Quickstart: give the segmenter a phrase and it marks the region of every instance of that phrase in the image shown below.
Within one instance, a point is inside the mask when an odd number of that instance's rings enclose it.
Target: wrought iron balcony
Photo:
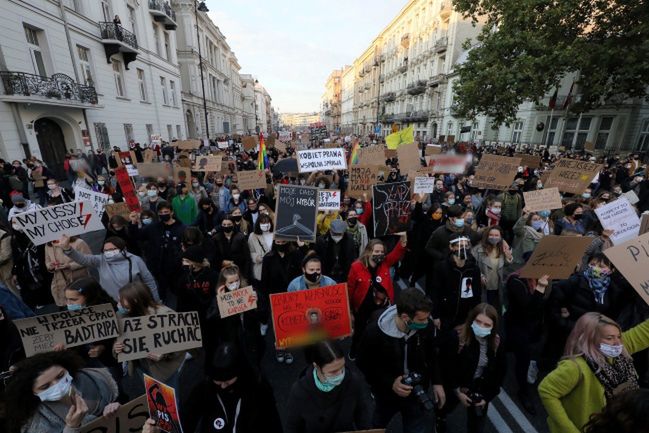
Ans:
[[[441,53],[446,51],[448,44],[448,37],[445,36],[440,38],[435,42],[434,49],[436,53]]]
[[[138,53],[138,45],[136,35],[130,32],[121,26],[112,22],[99,22],[102,41],[105,51],[107,63],[111,63],[110,57],[121,52],[123,55],[126,69],[128,69],[128,64],[136,58]]]
[[[432,76],[428,81],[428,86],[431,87],[435,87],[442,83],[446,81],[446,75],[444,74],[439,74]]]
[[[169,3],[161,0],[149,0],[149,12],[153,17],[155,21],[160,23],[164,25],[166,30],[176,30],[177,26],[176,19],[176,14],[171,7]]]
[[[395,92],[389,92],[385,94],[384,94],[382,98],[383,101],[386,102],[392,102],[396,99],[396,95]]]
[[[45,100],[52,100],[42,103],[54,103],[59,106],[62,103],[72,103],[96,105],[98,101],[96,90],[93,86],[88,86],[77,83],[70,77],[64,74],[60,73],[55,74],[50,77],[41,76],[29,73],[10,71],[0,71],[0,79],[2,80],[4,91],[4,95],[8,96],[27,97],[33,97],[35,98],[24,102],[41,102],[36,99],[41,98]]]
[[[424,92],[426,88],[426,84],[427,84],[425,80],[417,80],[417,81],[408,85],[407,90],[408,94],[412,95],[416,95],[420,94]]]

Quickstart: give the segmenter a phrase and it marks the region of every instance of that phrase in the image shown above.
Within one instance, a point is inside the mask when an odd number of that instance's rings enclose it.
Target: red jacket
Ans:
[[[366,296],[371,284],[371,274],[367,267],[359,260],[356,260],[351,266],[349,271],[347,284],[351,305],[354,311],[358,310]],[[390,274],[390,268],[396,263],[404,257],[406,250],[402,245],[400,240],[379,266],[376,275],[381,278],[380,284],[386,289],[388,297],[394,303],[394,289],[392,280]]]
[[[371,200],[370,200],[363,203],[363,213],[360,215],[358,215],[358,221],[364,225],[367,226],[372,220],[372,214],[373,208]]]

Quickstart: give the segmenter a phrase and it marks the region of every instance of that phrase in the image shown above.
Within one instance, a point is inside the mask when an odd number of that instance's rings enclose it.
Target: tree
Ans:
[[[562,77],[573,72],[578,72],[575,85],[582,97],[569,107],[572,112],[580,113],[600,106],[613,97],[642,97],[648,100],[649,72],[649,0],[453,0],[455,9],[475,22],[486,22],[473,47],[468,40],[464,47],[470,50],[467,61],[457,67],[459,77],[455,85],[455,109],[461,117],[471,118],[482,113],[493,118],[495,124],[512,122],[520,104],[529,100],[537,102],[558,85]]]

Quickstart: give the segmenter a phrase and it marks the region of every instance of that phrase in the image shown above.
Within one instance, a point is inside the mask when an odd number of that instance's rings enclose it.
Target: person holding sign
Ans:
[[[529,212],[525,207],[522,211],[522,215],[513,227],[514,238],[513,249],[514,263],[521,265],[525,262],[524,257],[530,255],[534,250],[543,237],[553,232],[553,223],[549,218],[550,214],[550,210],[535,212]]]
[[[7,399],[8,433],[71,433],[78,432],[80,427],[98,417],[113,414],[119,409],[117,385],[106,369],[81,369],[81,361],[73,352],[50,352],[38,354],[17,364],[6,390]]]
[[[51,289],[52,296],[57,306],[62,307],[66,305],[65,290],[66,286],[71,282],[89,275],[88,270],[83,266],[74,261],[64,254],[61,249],[56,247],[57,241],[49,242],[45,245],[45,264],[48,271],[53,274]],[[91,254],[90,248],[85,241],[80,238],[74,236],[70,238],[70,247],[83,254]]]
[[[563,357],[556,368],[545,377],[538,387],[541,400],[548,414],[547,420],[551,433],[577,433],[582,432],[591,415],[602,411],[608,401],[612,401],[626,392],[639,389],[638,377],[631,355],[649,348],[649,319],[623,333],[620,325],[608,317],[598,312],[588,312],[579,318],[568,338]]]

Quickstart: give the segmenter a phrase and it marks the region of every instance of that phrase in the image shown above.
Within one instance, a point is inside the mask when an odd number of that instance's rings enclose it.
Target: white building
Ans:
[[[341,120],[340,125],[342,134],[350,134],[353,130],[353,120],[354,98],[354,86],[355,70],[353,66],[349,66],[344,69],[341,79]]]
[[[255,133],[255,80],[251,74],[240,74],[242,90],[243,124],[243,129],[246,134],[250,134]]]
[[[162,1],[99,0],[93,1],[65,0],[61,2],[34,0],[27,2],[8,0],[0,3],[0,74],[2,81],[0,100],[0,153],[3,158],[19,159],[35,154],[60,176],[64,155],[68,149],[110,148],[114,146],[125,147],[130,139],[147,144],[152,134],[160,134],[164,140],[186,137],[180,97],[180,77],[176,56],[175,18],[172,10]],[[121,25],[112,22],[116,15],[121,19]]]
[[[272,109],[271,105],[272,99],[264,86],[255,79],[254,86],[255,122],[256,130],[258,132],[267,133],[272,132]]]

